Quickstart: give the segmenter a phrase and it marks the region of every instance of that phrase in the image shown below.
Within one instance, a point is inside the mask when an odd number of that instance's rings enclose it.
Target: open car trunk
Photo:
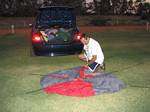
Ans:
[[[62,44],[71,43],[73,40],[74,34],[75,34],[77,30],[76,25],[76,18],[74,13],[73,8],[65,7],[51,7],[47,8],[41,8],[38,15],[36,25],[36,27],[42,35],[42,36],[44,40],[47,44]]]
[[[42,37],[45,42],[45,43],[50,44],[64,44],[68,43],[68,44],[72,42],[74,40],[74,36],[76,32],[77,31],[73,28],[69,28],[57,27],[50,27],[52,28],[44,29],[40,29],[39,33],[40,32],[42,36]]]

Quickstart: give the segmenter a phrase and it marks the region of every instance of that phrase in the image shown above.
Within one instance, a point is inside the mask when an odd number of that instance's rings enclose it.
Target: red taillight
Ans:
[[[81,35],[81,33],[77,33],[76,35],[75,33],[75,40],[80,40],[81,38],[82,33]]]
[[[81,36],[79,35],[77,35],[76,39],[77,37],[77,40],[80,40]]]
[[[41,36],[40,34],[33,34],[32,37],[32,41],[35,42],[41,42],[42,41]]]

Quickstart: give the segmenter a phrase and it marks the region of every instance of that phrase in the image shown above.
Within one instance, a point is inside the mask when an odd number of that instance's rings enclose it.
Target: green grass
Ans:
[[[83,63],[78,60],[76,55],[69,56],[55,57],[34,57],[30,55],[30,46],[28,37],[24,35],[8,35],[0,36],[0,100],[0,112],[150,112],[150,88],[145,88],[150,86],[150,47],[150,33],[143,31],[134,31],[124,32],[110,31],[108,32],[92,33],[88,33],[100,42],[105,54],[105,61],[107,69],[106,72],[119,71],[114,73],[118,78],[122,80],[127,84],[127,88],[115,93],[111,94],[102,94],[97,96],[91,97],[82,98],[78,97],[70,97],[52,94],[47,94],[42,91],[35,91],[40,88],[41,88],[39,83],[41,76],[47,73],[82,65]],[[138,86],[140,87],[133,87]]]

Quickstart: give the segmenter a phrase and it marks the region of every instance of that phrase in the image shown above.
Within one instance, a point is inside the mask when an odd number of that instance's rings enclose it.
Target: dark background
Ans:
[[[94,2],[89,4],[86,4],[85,0],[1,0],[0,3],[0,16],[3,17],[32,17],[36,15],[37,11],[38,8],[42,6],[49,5],[53,6],[56,5],[65,6],[69,6],[74,7],[77,15],[86,15],[90,14],[101,15],[139,15],[143,17],[144,18],[149,18],[150,14],[150,3],[142,2],[145,0],[136,0],[134,3],[133,0],[126,1],[128,0],[94,0]],[[93,13],[87,12],[88,9],[92,9],[96,12]],[[84,5],[88,5],[88,7],[86,6]]]

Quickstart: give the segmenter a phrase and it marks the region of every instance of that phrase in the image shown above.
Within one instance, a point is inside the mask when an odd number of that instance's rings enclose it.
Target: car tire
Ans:
[[[31,47],[30,48],[30,56],[36,56],[34,49]]]

